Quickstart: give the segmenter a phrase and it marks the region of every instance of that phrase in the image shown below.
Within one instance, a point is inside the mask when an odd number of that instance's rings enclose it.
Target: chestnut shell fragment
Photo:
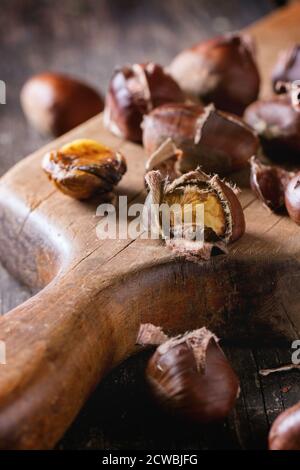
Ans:
[[[208,173],[216,172],[222,176],[239,170],[248,165],[249,158],[259,152],[259,140],[251,128],[238,117],[234,115],[216,110],[214,106],[210,105],[205,108],[199,105],[176,103],[164,105],[156,108],[148,115],[143,118],[143,142],[146,152],[150,156],[159,148],[166,139],[170,139],[182,153],[178,158],[178,170],[182,173],[193,170],[198,166]]]
[[[289,182],[286,188],[285,193],[285,202],[286,208],[290,217],[296,224],[300,225],[300,173],[297,173]]]
[[[281,85],[284,83],[291,83],[297,80],[300,81],[300,44],[296,44],[280,53],[277,61],[272,72],[272,82],[274,91],[278,93],[285,92],[285,87]]]
[[[171,339],[163,339],[148,363],[146,371],[146,376],[155,398],[168,410],[177,413],[181,416],[195,422],[206,423],[223,419],[227,416],[233,407],[239,392],[239,382],[236,375],[213,334],[207,328],[202,328]],[[137,343],[142,344],[159,344],[156,337],[153,343],[148,336],[144,342],[145,331],[150,326],[154,329],[153,325],[141,325]]]
[[[113,151],[95,141],[86,139],[78,139],[64,146],[58,150],[54,150],[47,153],[44,157],[42,165],[43,169],[57,188],[65,194],[77,199],[87,199],[96,194],[101,194],[103,198],[108,199],[113,198],[111,192],[114,186],[119,182],[126,170],[126,163],[124,157],[118,152]]]
[[[252,156],[250,163],[250,182],[252,190],[253,190],[258,198],[268,207],[275,212],[281,210],[284,206],[285,202],[285,198],[284,194],[286,186],[294,174],[293,172],[289,172],[277,166],[271,166],[263,164],[256,158]]]
[[[183,101],[185,97],[179,86],[171,76],[165,72],[163,68],[159,65],[150,62],[145,64],[135,64],[131,66],[125,66],[115,72],[110,82],[109,88],[106,99],[104,118],[105,125],[111,132],[123,138],[136,142],[141,142],[142,138],[141,124],[143,116],[159,105],[169,102]]]
[[[260,79],[253,52],[253,44],[249,36],[234,34],[227,34],[200,43],[178,54],[173,60],[168,69],[171,74],[187,94],[197,97],[206,104],[213,103],[219,109],[241,115],[249,104],[257,99],[260,83]]]

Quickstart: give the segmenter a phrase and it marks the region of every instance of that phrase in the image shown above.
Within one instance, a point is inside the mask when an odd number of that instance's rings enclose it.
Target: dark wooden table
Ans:
[[[37,135],[25,122],[19,104],[19,90],[26,78],[34,73],[49,69],[73,74],[91,83],[104,92],[113,68],[124,63],[149,59],[165,64],[181,49],[204,38],[223,31],[238,29],[245,26],[271,11],[276,2],[255,0],[250,2],[231,0],[225,2],[188,0],[149,1],[131,0],[98,1],[94,0],[2,0],[0,15],[0,78],[7,84],[7,105],[0,105],[0,174],[4,173],[18,160],[44,144],[48,140]],[[300,390],[298,372],[292,372],[262,377],[258,374],[260,368],[271,367],[290,362],[292,350],[287,347],[270,348],[245,345],[227,345],[226,350],[241,380],[241,394],[235,410],[226,422],[204,428],[181,423],[165,415],[151,402],[143,376],[148,353],[131,359],[110,374],[94,393],[72,426],[58,445],[62,449],[185,449],[264,448],[269,427],[280,411],[298,401]],[[3,314],[29,297],[31,293],[11,278],[4,268],[0,267],[0,310]]]

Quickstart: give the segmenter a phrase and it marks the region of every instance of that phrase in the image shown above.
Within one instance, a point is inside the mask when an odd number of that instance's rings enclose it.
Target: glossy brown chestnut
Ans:
[[[196,256],[203,259],[209,259],[214,248],[226,253],[226,245],[238,239],[245,233],[245,220],[243,210],[233,188],[222,180],[216,175],[212,177],[198,169],[182,176],[171,182],[163,177],[159,171],[152,171],[146,174],[145,179],[150,191],[145,203],[145,210],[151,223],[151,208],[163,206],[176,207],[177,217],[170,211],[169,218],[165,226],[158,217],[154,221],[159,220],[160,235],[165,239],[168,246],[177,252],[191,256]],[[185,224],[184,213],[189,204],[192,217],[189,224]],[[203,218],[199,221],[195,215],[202,205],[203,211]],[[202,233],[202,238],[195,236]]]
[[[54,150],[47,153],[44,157],[42,166],[49,178],[60,191],[67,195],[77,199],[87,199],[96,194],[100,195],[103,199],[108,200],[112,198],[112,191],[114,186],[119,182],[126,170],[126,163],[124,157],[118,152],[113,151],[107,147],[95,141],[87,139],[78,139],[65,145],[58,150]]]
[[[104,117],[104,121],[106,126],[110,131],[119,136],[126,139],[138,142],[142,141],[142,136],[141,123],[144,115],[148,113],[158,106],[168,102],[184,101],[185,97],[179,86],[171,76],[165,72],[161,66],[150,62],[145,64],[135,64],[131,66],[125,66],[115,72],[111,80],[106,98]]]
[[[287,171],[277,166],[271,166],[261,163],[257,158],[253,156],[250,161],[250,182],[252,190],[254,191],[256,195],[267,207],[276,212],[283,208],[285,204],[285,199],[284,194],[286,186],[295,173]]]
[[[259,75],[253,53],[253,46],[251,40],[248,36],[233,34],[228,34],[202,42],[182,52],[173,60],[168,69],[171,74],[187,94],[198,97],[206,104],[213,102],[217,108],[242,116],[245,109],[249,104],[257,99],[260,83]]]
[[[300,173],[297,173],[289,182],[285,190],[285,202],[286,208],[291,218],[295,223],[300,224]]]
[[[253,103],[246,109],[244,116],[245,121],[256,131],[260,138],[263,148],[265,154],[272,159],[283,162],[297,160],[299,163],[300,155],[300,113],[296,103],[292,104],[292,94],[288,93],[283,95],[277,96],[267,100],[260,100]]]
[[[152,391],[157,400],[167,409],[177,413],[181,416],[195,422],[206,423],[223,419],[231,412],[239,393],[239,382],[237,377],[221,348],[219,347],[217,338],[205,327],[174,338],[168,338],[159,328],[149,324],[141,325],[137,343],[143,345],[159,345],[149,362],[146,371],[146,376]]]
[[[24,113],[30,123],[40,132],[44,134],[51,134],[57,137],[89,119],[102,111],[104,106],[102,98],[96,91],[89,86],[79,81],[64,75],[49,72],[33,76],[24,85],[21,92],[21,102]]]
[[[285,88],[284,83],[291,83],[297,80],[300,80],[300,44],[296,44],[288,49],[281,52],[275,65],[272,74],[272,82],[274,91],[278,93],[285,92]]]
[[[151,157],[147,165],[148,170],[157,168],[158,158],[152,156],[168,137],[182,152],[178,157],[178,170],[182,173],[193,170],[198,166],[208,173],[216,173],[223,175],[239,170],[248,165],[249,158],[257,153],[260,145],[259,140],[251,128],[238,117],[229,113],[217,111],[212,104],[204,108],[200,105],[172,103],[155,108],[149,115],[144,117],[143,124],[143,143],[147,154]]]
[[[298,402],[297,404],[289,408],[283,412],[277,417],[272,426],[269,435],[269,449],[274,450],[300,450],[300,403]]]

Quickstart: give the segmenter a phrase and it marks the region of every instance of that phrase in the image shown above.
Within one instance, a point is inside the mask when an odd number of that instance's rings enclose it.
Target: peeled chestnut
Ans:
[[[87,199],[97,193],[106,199],[111,199],[113,187],[119,182],[126,170],[126,163],[124,157],[118,152],[113,151],[107,147],[95,141],[87,139],[78,139],[65,145],[58,150],[54,150],[47,153],[44,157],[42,165],[43,169],[57,188],[65,194],[77,199]]]
[[[272,426],[269,435],[269,449],[274,450],[300,450],[300,403],[297,404],[289,408],[283,412],[277,417]]]
[[[289,181],[285,190],[285,202],[286,208],[290,217],[295,223],[300,224],[300,171]]]
[[[113,133],[125,139],[137,142],[142,141],[142,135],[141,124],[143,116],[151,111],[156,107],[164,103],[182,101],[185,99],[184,95],[179,86],[171,76],[165,72],[161,66],[150,62],[143,64],[135,64],[131,66],[125,66],[114,73],[110,83],[106,99],[104,117],[104,121],[107,128]]]
[[[217,108],[239,115],[242,115],[246,107],[257,99],[260,83],[259,74],[254,57],[252,41],[249,36],[234,34],[227,34],[200,43],[182,52],[173,60],[168,69],[170,73],[179,84],[184,92],[190,95],[195,96],[207,104],[213,102]]]
[[[235,241],[243,235],[245,230],[245,220],[243,210],[233,188],[227,183],[219,179],[217,175],[211,177],[198,169],[182,176],[170,182],[168,178],[165,179],[159,171],[152,171],[146,174],[146,182],[150,191],[145,202],[144,216],[147,216],[148,228],[153,230],[153,224],[159,224],[159,233],[166,241],[167,245],[176,252],[205,259],[209,259],[215,247],[217,251],[226,252],[226,245]],[[174,208],[174,211],[167,212],[164,219],[161,214],[153,216],[153,211],[155,207],[168,208]],[[185,218],[187,212],[190,218]]]
[[[234,115],[216,110],[214,106],[210,105],[204,108],[200,105],[176,103],[161,105],[143,118],[143,144],[147,153],[150,158],[147,164],[147,170],[156,168],[158,163],[162,161],[161,155],[152,156],[168,137],[182,153],[178,155],[177,164],[179,172],[183,173],[193,170],[198,166],[208,173],[214,172],[223,175],[239,170],[248,165],[249,158],[257,153],[259,148],[259,140],[251,128],[238,117]]]
[[[285,162],[286,161],[299,160],[300,156],[300,110],[298,105],[300,100],[295,103],[295,96],[292,90],[284,95],[276,96],[267,100],[260,100],[253,103],[246,109],[244,116],[245,121],[257,132],[261,140],[263,148],[265,154],[272,159]]]
[[[250,162],[250,182],[252,190],[254,191],[256,195],[267,207],[276,212],[283,208],[285,204],[285,197],[284,195],[286,186],[290,180],[295,174],[277,166],[271,166],[263,164],[257,158],[253,156]]]
[[[223,419],[228,416],[234,405],[239,393],[239,380],[219,345],[216,336],[204,327],[177,337],[168,338],[159,327],[149,324],[145,324],[140,327],[137,343],[143,345],[159,345],[149,362],[146,371],[146,376],[152,391],[157,400],[168,410],[177,412],[180,416],[199,423],[206,423]]]
[[[21,104],[25,115],[30,123],[40,132],[44,134],[51,134],[58,136],[68,131],[99,113],[103,110],[103,101],[99,93],[89,86],[79,81],[67,76],[59,74],[47,72],[31,77],[24,85],[21,92]]]
[[[285,88],[284,83],[291,83],[295,81],[300,80],[300,44],[296,44],[288,49],[281,52],[275,65],[272,74],[272,80],[274,91],[278,93],[285,92]]]

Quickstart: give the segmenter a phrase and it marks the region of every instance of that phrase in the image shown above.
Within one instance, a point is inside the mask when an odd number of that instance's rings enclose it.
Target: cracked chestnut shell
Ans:
[[[245,121],[256,131],[260,138],[264,152],[269,158],[279,161],[299,161],[300,157],[300,113],[296,102],[293,103],[293,96],[290,92],[285,94],[277,96],[267,100],[259,100],[249,106],[245,112],[244,117]]]
[[[21,92],[21,104],[25,115],[34,128],[43,134],[50,134],[57,136],[65,133],[99,113],[103,110],[104,104],[102,98],[99,93],[89,86],[84,83],[62,74],[52,73],[48,72],[33,76],[24,85]]]
[[[286,187],[285,192],[285,202],[286,208],[290,217],[295,223],[300,224],[300,171],[290,180]]]
[[[149,362],[146,369],[146,376],[152,391],[157,400],[167,409],[177,413],[181,416],[195,422],[206,423],[223,419],[231,412],[239,393],[239,381],[229,362],[218,344],[217,338],[207,329],[203,328],[172,338],[168,338],[161,329],[152,325],[146,324],[141,326],[137,340],[138,344],[147,345],[152,344],[159,345]]]
[[[143,64],[135,64],[131,66],[125,66],[115,72],[111,80],[106,98],[104,117],[104,121],[107,128],[113,133],[122,138],[141,143],[142,137],[141,123],[144,115],[148,113],[156,107],[167,102],[171,102],[184,101],[185,97],[179,86],[171,76],[159,65],[150,62]]]
[[[148,228],[151,228],[151,224],[158,223],[161,236],[166,240],[167,245],[176,252],[205,259],[209,259],[214,248],[222,252],[226,252],[226,245],[239,239],[245,233],[245,220],[243,210],[233,188],[227,183],[223,181],[216,175],[211,177],[199,169],[185,174],[171,182],[158,171],[152,171],[146,174],[146,182],[150,191],[145,203],[145,209],[147,216]],[[170,220],[169,225],[164,226],[161,219],[151,219],[151,209],[154,204],[160,206],[165,204],[170,207],[177,205],[177,217],[170,212]],[[192,217],[189,224],[184,223],[184,207],[190,204]],[[203,206],[203,220],[196,217],[199,206]],[[196,234],[203,235],[197,238]],[[179,232],[180,237],[176,236]]]
[[[300,450],[300,403],[297,404],[289,408],[283,412],[277,417],[272,426],[269,435],[268,441],[270,450]]]
[[[234,34],[227,34],[200,43],[189,49],[185,50],[175,57],[168,69],[171,74],[179,84],[184,92],[198,98],[206,104],[213,102],[217,108],[242,116],[245,109],[249,104],[257,99],[260,83],[260,79],[256,63],[254,58],[252,41],[249,36]]]
[[[278,93],[285,92],[284,83],[291,83],[297,80],[300,80],[300,44],[296,44],[291,47],[285,50],[280,52],[278,59],[276,63],[272,72],[272,82],[274,91]]]
[[[99,194],[106,199],[111,199],[113,187],[119,182],[126,170],[126,162],[122,155],[95,141],[86,139],[79,139],[65,145],[58,150],[54,150],[47,153],[44,157],[42,164],[43,169],[54,184],[60,191],[67,195],[77,199],[87,199],[95,194]]]
[[[149,157],[168,139],[172,140],[181,153],[178,157],[178,170],[182,173],[193,170],[198,166],[208,173],[214,172],[223,175],[239,170],[248,165],[249,158],[258,152],[260,145],[259,140],[251,128],[237,116],[216,110],[214,106],[210,105],[204,108],[200,105],[177,103],[161,105],[155,109],[143,119],[143,144]],[[151,157],[147,164],[147,170],[155,168],[159,159]]]
[[[275,212],[281,210],[285,204],[285,197],[284,195],[286,186],[290,180],[295,174],[277,166],[271,166],[263,164],[256,158],[252,156],[250,163],[250,182],[252,190],[253,190],[258,198],[268,207]]]

